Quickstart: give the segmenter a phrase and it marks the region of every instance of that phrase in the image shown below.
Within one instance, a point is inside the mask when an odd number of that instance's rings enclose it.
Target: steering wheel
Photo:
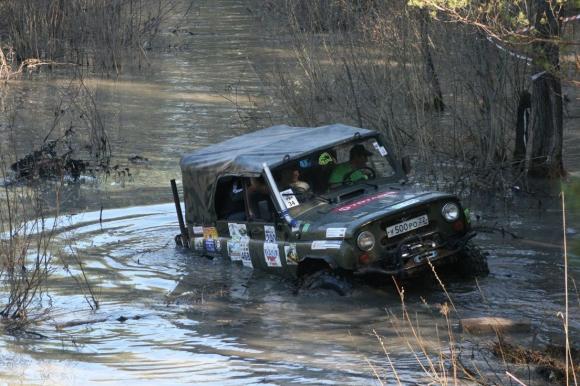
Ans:
[[[368,175],[369,179],[375,179],[376,177],[376,171],[372,168],[368,166],[364,166],[355,169],[351,171],[344,175],[342,182],[343,185],[346,185],[350,183],[353,183],[355,181],[350,181],[350,178],[355,172],[360,171],[369,171]],[[366,173],[362,173],[366,175],[368,174]]]

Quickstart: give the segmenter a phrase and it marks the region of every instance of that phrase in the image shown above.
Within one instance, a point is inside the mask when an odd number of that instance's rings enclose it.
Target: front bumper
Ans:
[[[434,267],[450,264],[456,261],[458,252],[460,252],[468,241],[477,234],[469,232],[459,237],[455,237],[443,242],[438,241],[434,234],[411,236],[400,241],[397,246],[388,251],[384,256],[368,265],[359,267],[354,273],[356,275],[378,274],[405,278],[414,276],[430,270]]]

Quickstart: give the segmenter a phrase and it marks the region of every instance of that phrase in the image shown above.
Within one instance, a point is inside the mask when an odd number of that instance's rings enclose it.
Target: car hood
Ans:
[[[301,239],[311,240],[329,238],[349,238],[362,226],[377,219],[385,217],[410,208],[446,198],[455,198],[454,195],[439,192],[402,190],[387,188],[372,191],[338,203],[331,204],[324,202],[317,203],[296,214],[295,219],[300,222]]]

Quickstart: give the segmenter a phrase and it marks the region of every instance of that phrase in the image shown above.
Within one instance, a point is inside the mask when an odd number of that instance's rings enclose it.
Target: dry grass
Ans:
[[[0,281],[3,287],[0,293],[0,318],[9,321],[12,327],[25,323],[29,320],[34,318],[30,309],[35,306],[43,291],[43,287],[52,269],[53,254],[51,249],[55,233],[56,222],[46,222],[48,210],[40,194],[40,190],[23,186],[19,187],[13,187],[3,186],[2,191],[2,196],[0,200],[0,230],[1,234],[0,243]],[[0,158],[0,170],[5,179],[7,167],[5,151]],[[58,187],[56,195],[60,195]]]
[[[573,346],[573,342],[569,329],[569,319],[578,317],[569,313],[568,285],[571,281],[575,287],[575,282],[568,275],[568,260],[566,234],[566,198],[562,191],[562,228],[564,233],[563,250],[563,285],[563,310],[555,316],[562,321],[562,337],[552,337],[556,340],[564,339],[562,345],[547,345],[542,349],[532,349],[516,343],[510,342],[504,332],[494,328],[497,341],[490,344],[489,339],[457,334],[453,328],[462,317],[446,288],[444,282],[433,266],[431,266],[435,281],[444,293],[447,301],[441,305],[429,306],[424,300],[424,306],[439,310],[440,315],[431,319],[414,315],[405,301],[405,289],[395,280],[395,285],[401,300],[401,313],[390,311],[390,330],[395,332],[406,343],[408,356],[414,358],[423,375],[422,383],[442,385],[474,384],[489,385],[506,385],[557,384],[578,386],[580,371],[580,351]],[[379,384],[402,384],[397,368],[396,360],[393,359],[388,346],[388,340],[373,330],[374,334],[382,348],[386,359],[384,366],[380,369],[368,363]],[[477,287],[481,295],[482,307],[486,307],[487,301],[476,281]],[[580,298],[576,291],[577,301],[580,305]]]

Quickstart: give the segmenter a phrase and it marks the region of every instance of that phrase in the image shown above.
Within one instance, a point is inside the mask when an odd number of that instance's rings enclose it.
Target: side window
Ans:
[[[245,181],[246,179],[238,177],[223,177],[218,180],[217,184],[214,204],[216,215],[218,220],[243,221],[247,221],[247,215],[245,199]]]

